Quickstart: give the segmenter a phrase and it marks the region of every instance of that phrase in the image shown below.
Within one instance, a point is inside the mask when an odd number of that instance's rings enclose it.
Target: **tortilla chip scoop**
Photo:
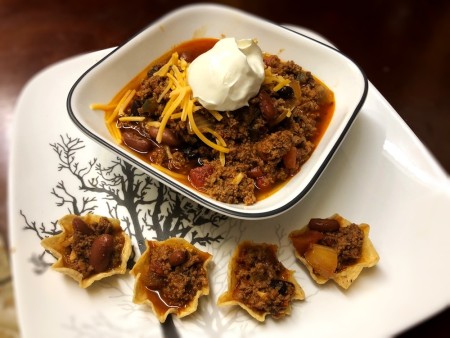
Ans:
[[[127,263],[132,251],[130,237],[122,230],[119,219],[107,218],[102,216],[90,214],[83,216],[70,214],[61,218],[58,222],[62,230],[59,234],[45,238],[41,241],[41,245],[54,256],[58,260],[51,266],[54,270],[60,272],[69,276],[79,283],[80,287],[85,288],[89,287],[94,282],[113,275],[126,273]]]
[[[203,295],[209,295],[209,287],[207,266],[212,258],[211,254],[200,250],[182,238],[171,238],[164,241],[146,241],[147,248],[130,272],[135,278],[133,302],[137,304],[145,304],[149,305],[160,322],[164,323],[168,315],[172,313],[181,318],[190,314],[197,310],[199,298]]]
[[[248,241],[244,241],[239,244],[232,256],[228,268],[228,290],[220,296],[217,302],[219,306],[232,305],[238,305],[249,313],[252,317],[261,322],[265,320],[266,315],[270,315],[276,319],[283,317],[291,313],[291,302],[294,300],[303,300],[305,297],[303,290],[293,277],[293,271],[286,269],[276,256],[277,250],[277,246],[272,244],[262,243],[255,243]]]
[[[344,289],[348,289],[360,274],[363,269],[375,266],[379,260],[379,256],[372,243],[369,237],[370,226],[364,223],[357,225],[343,218],[341,215],[336,214],[328,218],[322,219],[311,219],[307,226],[299,230],[295,230],[288,235],[295,249],[295,256],[305,265],[314,281],[319,284],[323,284],[330,280],[334,280],[334,282]]]

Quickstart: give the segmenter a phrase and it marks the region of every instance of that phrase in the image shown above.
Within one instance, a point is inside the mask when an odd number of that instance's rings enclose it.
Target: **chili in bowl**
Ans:
[[[310,191],[346,134],[365,99],[367,91],[367,80],[358,66],[340,52],[319,42],[249,14],[222,5],[189,5],[168,14],[113,51],[81,76],[70,91],[68,99],[69,115],[76,125],[90,137],[156,179],[206,207],[229,216],[246,219],[258,219],[272,217],[290,209]]]

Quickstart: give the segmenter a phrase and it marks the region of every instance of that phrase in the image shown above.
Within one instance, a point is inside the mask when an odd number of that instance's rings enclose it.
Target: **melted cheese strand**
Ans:
[[[151,163],[151,166],[166,174],[170,176],[181,180],[185,180],[186,179],[186,175],[177,173],[170,170],[160,165],[153,163]]]
[[[89,108],[92,110],[99,110],[106,111],[113,110],[116,106],[116,104],[108,104],[94,103],[89,106]]]
[[[193,115],[192,111],[188,111],[188,119],[190,123],[192,129],[197,136],[198,137],[206,144],[212,148],[213,148],[221,152],[228,153],[229,149],[224,147],[220,145],[218,145],[209,140],[198,128],[193,117]]]
[[[114,110],[111,114],[112,115],[108,116],[106,120],[107,128],[117,144],[120,144],[122,141],[122,137],[119,129],[117,126],[117,124],[113,124],[115,118],[120,114],[124,112],[122,111],[126,108],[136,92],[135,90],[128,90],[125,94],[121,99]]]
[[[119,117],[118,120],[122,122],[140,122],[145,120],[145,117],[143,116],[122,116],[124,117]]]
[[[158,98],[157,101],[159,104],[160,102],[171,88],[173,84],[171,80],[169,78],[169,80],[165,88]]]
[[[132,90],[128,90],[123,96],[117,105],[114,110],[106,119],[106,123],[108,124],[112,123],[119,113],[120,106],[121,106],[128,96],[131,91]]]
[[[291,116],[291,110],[286,108],[284,110],[271,124],[273,126],[280,123],[281,121],[287,117]]]
[[[220,134],[219,134],[215,131],[208,127],[203,127],[205,128],[198,128],[205,132],[207,132],[211,134],[218,140],[220,145],[226,147],[226,143],[224,139],[222,138]]]
[[[175,88],[180,89],[182,87],[179,82],[171,73],[167,73],[166,75],[172,82],[175,86]],[[173,91],[170,95],[174,95],[175,94],[171,94],[175,91]],[[177,69],[176,67],[172,67],[173,70],[173,68]]]
[[[180,117],[182,121],[186,121],[187,117],[187,113],[189,110],[192,111],[194,103],[194,101],[190,99],[189,98],[190,94],[188,95],[186,95],[184,101],[182,112]]]
[[[121,144],[122,140],[122,138],[121,134],[119,130],[116,126],[117,125],[107,124],[107,128],[110,133],[114,139],[114,140],[117,144]]]
[[[157,143],[161,143],[162,139],[163,132],[168,121],[174,111],[179,105],[183,98],[185,94],[185,90],[183,88],[180,94],[169,107],[165,113],[163,113],[163,117],[161,121],[161,125],[160,125],[156,139]]]
[[[219,160],[222,166],[225,166],[226,161],[225,157],[225,153],[223,152],[219,152]],[[219,146],[220,144],[220,140],[216,139],[216,142]]]
[[[148,121],[146,124],[146,126],[151,127],[160,127],[161,123],[162,122],[156,121]]]
[[[218,111],[212,110],[208,110],[211,115],[213,115],[213,116],[217,121],[221,121],[223,118],[223,117]]]
[[[168,62],[164,65],[156,72],[155,71],[154,75],[163,76],[165,76],[169,70],[170,67],[176,63],[177,63],[178,57],[178,53],[176,52],[174,52]]]
[[[171,120],[180,119],[181,119],[182,113],[180,112],[176,113],[172,113],[170,117]]]
[[[265,77],[263,83],[265,84],[269,84],[276,83],[272,90],[275,92],[279,90],[290,83],[290,80],[279,75],[273,74],[270,66],[265,69]]]
[[[232,184],[237,185],[241,182],[244,177],[244,174],[241,172],[239,172],[233,179],[231,183]]]
[[[216,132],[209,128],[198,128],[193,117],[193,113],[203,108],[203,107],[195,105],[196,100],[192,96],[192,90],[187,81],[187,73],[188,63],[183,59],[179,59],[177,51],[170,58],[154,75],[167,78],[167,84],[157,99],[158,104],[168,93],[169,99],[165,105],[160,117],[160,121],[151,121],[147,122],[147,126],[153,126],[158,128],[158,132],[156,136],[156,142],[161,143],[163,133],[169,120],[172,119],[181,119],[181,121],[189,120],[189,126],[193,133],[203,142],[212,148],[220,152],[219,156],[223,166],[225,162],[225,154],[229,151],[223,138]],[[145,117],[131,116],[123,116],[127,107],[136,93],[135,89],[126,92],[116,106],[112,105],[90,105],[94,108],[115,108],[106,118],[108,129],[117,142],[121,142],[120,130],[112,123],[116,119],[123,122],[141,122],[145,121]],[[216,120],[220,121],[223,117],[218,111],[209,111]],[[203,134],[202,130],[211,134],[216,138],[216,143],[210,140]]]
[[[119,116],[123,115],[124,113],[124,111],[130,102],[131,100],[134,96],[136,92],[136,90],[132,89],[129,94],[121,105],[119,105]]]

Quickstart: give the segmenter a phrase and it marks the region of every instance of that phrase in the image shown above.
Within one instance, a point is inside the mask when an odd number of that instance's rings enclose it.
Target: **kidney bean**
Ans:
[[[272,186],[272,184],[270,180],[265,176],[261,176],[257,178],[255,183],[257,188],[261,190],[266,190],[271,188]]]
[[[261,168],[259,167],[253,167],[247,172],[247,176],[252,177],[250,178],[255,178],[259,177],[263,175],[263,172]]]
[[[174,147],[181,145],[180,141],[176,135],[172,130],[165,128],[163,132],[162,137],[161,144],[163,144]],[[159,128],[155,127],[148,127],[147,130],[151,138],[156,140]]]
[[[175,249],[169,256],[169,264],[173,267],[179,266],[180,265],[186,262],[188,258],[188,254],[187,250],[183,249]]]
[[[95,239],[91,247],[90,255],[89,260],[89,264],[93,267],[95,272],[102,272],[107,270],[111,260],[114,248],[114,239],[112,235],[106,234],[102,234]]]
[[[297,163],[297,148],[294,146],[290,148],[290,149],[282,158],[285,168],[290,169],[296,169]]]
[[[146,153],[151,150],[153,145],[151,141],[145,137],[140,134],[136,131],[132,129],[127,129],[122,132],[122,134],[123,140],[126,145],[131,148],[139,152]]]
[[[322,232],[334,232],[339,230],[340,226],[339,222],[337,220],[333,219],[328,219],[312,218],[309,222],[308,227],[312,230],[314,230]]]
[[[259,105],[263,116],[266,120],[270,121],[274,119],[275,119],[276,115],[277,115],[277,111],[274,105],[270,96],[267,92],[263,91],[261,91],[258,96],[260,101]]]
[[[85,222],[79,217],[75,217],[72,221],[72,224],[74,231],[79,232],[85,235],[90,235],[94,233],[94,230]]]

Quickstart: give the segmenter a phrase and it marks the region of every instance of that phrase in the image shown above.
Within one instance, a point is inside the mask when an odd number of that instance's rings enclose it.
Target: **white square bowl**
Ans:
[[[68,95],[67,106],[70,117],[81,130],[94,140],[157,180],[206,207],[228,216],[245,219],[263,219],[281,214],[296,205],[312,188],[338,148],[363,104],[368,91],[368,81],[361,69],[347,57],[337,50],[322,43],[265,20],[235,9],[219,5],[205,4],[197,4],[183,7],[170,13],[153,23],[141,32],[113,51],[84,73],[76,82]],[[334,115],[320,142],[310,158],[302,167],[299,173],[293,177],[280,189],[268,197],[252,205],[230,204],[219,202],[155,169],[127,150],[117,145],[107,130],[103,113],[93,111],[88,107],[95,102],[108,102],[133,78],[151,62],[182,42],[195,38],[208,37],[219,38],[224,36],[240,38],[256,38],[262,50],[269,53],[279,55],[282,60],[292,60],[324,82],[334,92],[336,105]]]

